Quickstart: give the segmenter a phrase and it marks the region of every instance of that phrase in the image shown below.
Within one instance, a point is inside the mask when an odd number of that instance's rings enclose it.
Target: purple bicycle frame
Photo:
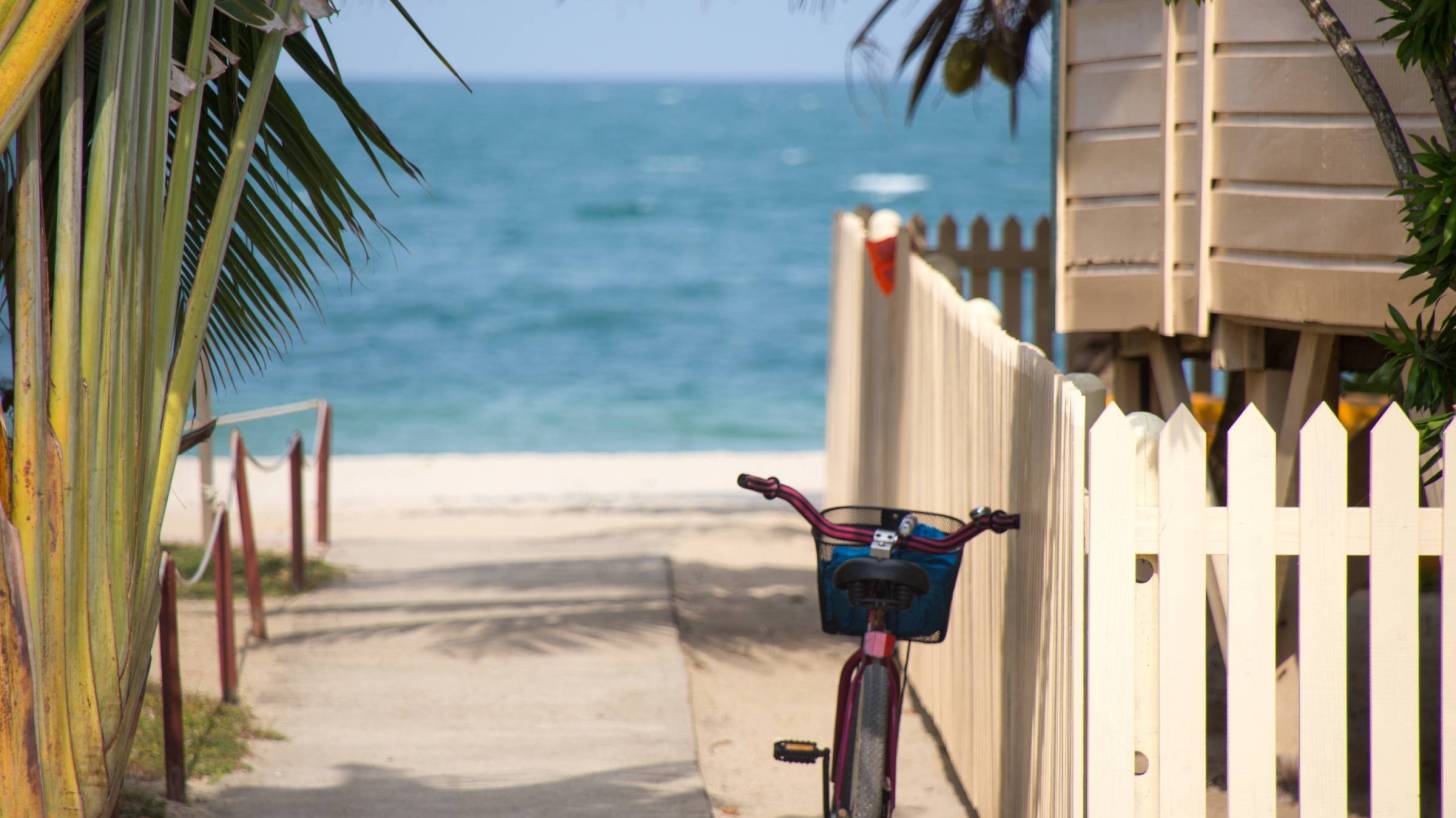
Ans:
[[[872,628],[864,634],[862,646],[849,657],[843,666],[839,677],[834,734],[835,739],[832,778],[834,789],[833,809],[849,809],[845,784],[853,763],[843,750],[849,746],[854,725],[854,712],[864,668],[871,663],[885,664],[889,669],[889,712],[885,775],[889,785],[889,809],[886,814],[892,813],[895,804],[898,733],[901,714],[899,705],[900,701],[901,670],[894,649],[895,637],[886,630]]]

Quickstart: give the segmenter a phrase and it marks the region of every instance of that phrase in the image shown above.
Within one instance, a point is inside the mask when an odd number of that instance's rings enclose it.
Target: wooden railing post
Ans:
[[[266,639],[267,635],[263,595],[246,469],[248,455],[242,433],[235,429],[232,433],[232,454],[236,495],[250,611],[251,631],[255,638]]]
[[[165,795],[167,799],[184,803],[187,799],[186,783],[187,779],[183,719],[183,705],[180,679],[177,606],[177,570],[171,555],[167,554],[163,559],[161,586],[162,601],[159,626],[165,782]]]
[[[326,544],[330,541],[329,522],[329,477],[332,431],[332,416],[331,407],[327,401],[322,401],[320,405],[316,446],[316,541],[320,544]]]
[[[216,610],[221,698],[227,702],[236,702],[238,681],[232,581],[232,562],[229,536],[228,511],[224,508],[219,510],[219,520],[214,561],[215,603]]]
[[[288,454],[290,478],[291,536],[291,583],[294,591],[303,591],[305,583],[305,566],[302,482],[303,454],[301,436],[296,435],[291,442]]]

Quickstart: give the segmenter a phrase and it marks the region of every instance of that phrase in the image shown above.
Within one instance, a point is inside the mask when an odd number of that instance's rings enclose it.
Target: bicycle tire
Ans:
[[[862,673],[856,707],[852,764],[850,811],[851,818],[884,818],[887,749],[891,710],[889,669],[883,664],[867,664]]]

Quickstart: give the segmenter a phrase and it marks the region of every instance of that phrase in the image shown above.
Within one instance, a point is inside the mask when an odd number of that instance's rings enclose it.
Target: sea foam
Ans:
[[[887,200],[924,191],[930,187],[929,180],[926,175],[899,173],[862,173],[852,178],[849,188],[855,192],[865,194],[881,200]]]

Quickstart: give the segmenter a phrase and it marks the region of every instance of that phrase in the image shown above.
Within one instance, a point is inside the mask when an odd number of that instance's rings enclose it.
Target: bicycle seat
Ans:
[[[885,582],[907,587],[916,595],[924,594],[930,589],[930,580],[928,574],[921,566],[907,561],[894,559],[877,559],[866,557],[858,557],[846,561],[834,571],[833,582],[836,588],[847,589],[852,583],[867,582]]]

